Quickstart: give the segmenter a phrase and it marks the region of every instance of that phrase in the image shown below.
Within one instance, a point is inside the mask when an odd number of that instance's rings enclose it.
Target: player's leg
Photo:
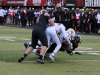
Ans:
[[[33,51],[36,46],[38,39],[37,35],[36,37],[36,31],[35,33],[36,29],[35,28],[32,32],[32,47],[29,47],[25,53],[18,61],[18,62],[22,62],[28,54],[29,54]]]
[[[57,52],[58,52],[61,47],[61,39],[59,35],[56,30],[53,31],[52,29],[53,32],[49,35],[51,36],[53,40],[57,45],[54,50],[50,55],[51,56],[49,56],[52,61],[54,61],[54,57]]]
[[[50,39],[51,39],[50,35],[50,31],[52,31],[51,27],[48,27],[45,32],[48,42],[48,48],[49,48],[51,44],[50,43]]]
[[[44,64],[43,58],[47,49],[48,45],[47,38],[45,32],[43,28],[39,27],[37,33],[37,35],[42,44],[43,45],[41,49],[39,58],[38,58],[37,62],[39,62],[43,64]]]

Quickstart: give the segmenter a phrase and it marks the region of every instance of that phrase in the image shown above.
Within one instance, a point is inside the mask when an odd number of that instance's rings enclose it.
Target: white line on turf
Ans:
[[[100,52],[100,51],[76,51],[79,52]]]
[[[88,54],[99,55],[100,55],[99,53],[86,53]]]
[[[100,44],[100,43],[81,43],[84,44]],[[0,42],[1,43],[11,43],[9,42]]]
[[[86,61],[100,61],[100,60],[54,60],[57,61],[83,61],[81,62]],[[16,61],[0,61],[1,62],[18,62]],[[36,61],[21,61],[24,62],[38,62]],[[47,62],[53,62],[50,60],[44,60]]]

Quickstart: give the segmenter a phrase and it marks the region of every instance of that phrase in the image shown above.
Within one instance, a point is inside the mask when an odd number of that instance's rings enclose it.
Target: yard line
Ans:
[[[25,42],[21,43],[17,43],[5,42],[0,42],[0,43],[4,43],[15,44],[23,44]]]
[[[100,44],[100,43],[80,43],[83,44]],[[12,43],[10,42],[0,42],[1,43]],[[16,43],[19,44],[21,43]],[[24,42],[23,41],[23,43],[24,43]]]
[[[0,34],[1,35],[7,35],[5,36],[12,35],[26,35],[26,34],[17,34],[13,33],[11,34]],[[28,34],[27,35],[31,35],[31,33]]]
[[[100,51],[76,51],[79,52],[100,52]]]
[[[100,61],[100,60],[54,60],[57,61],[83,61],[81,62],[86,61]],[[19,62],[17,61],[0,61],[1,62]],[[38,62],[36,61],[21,61],[24,62]],[[45,60],[45,61],[49,62],[53,62],[50,60]]]
[[[100,43],[80,43],[83,44],[100,44]]]

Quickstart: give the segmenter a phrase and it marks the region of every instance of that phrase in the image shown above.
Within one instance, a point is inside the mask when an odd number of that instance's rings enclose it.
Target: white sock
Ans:
[[[56,53],[53,52],[51,55],[54,56]]]
[[[72,51],[72,53],[75,53],[75,51]]]

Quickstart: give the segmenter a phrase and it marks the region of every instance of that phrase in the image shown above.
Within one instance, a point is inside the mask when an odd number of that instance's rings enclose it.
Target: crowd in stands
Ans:
[[[73,8],[71,9],[64,7],[63,6],[61,10],[64,11],[64,15],[66,17],[64,17],[62,22],[61,23],[63,23],[66,28],[66,29],[71,28],[72,28],[78,33],[85,33],[90,34],[90,33],[94,34],[98,34],[98,31],[100,27],[100,10],[99,8],[95,9],[91,8],[85,8],[85,7],[81,9],[79,8]],[[40,8],[39,9],[30,7],[29,8],[25,7],[18,7],[12,8],[11,5],[9,9],[6,9],[8,8],[2,9],[2,7],[0,7],[0,25],[9,24],[16,25],[24,27],[24,26],[33,27],[36,25],[36,21],[39,16],[40,12],[41,9],[44,9],[44,7]],[[52,18],[56,16],[54,14],[57,10],[58,12],[56,15],[60,13],[59,12],[54,6],[54,9],[53,7],[51,8],[52,7],[47,7],[46,9],[50,15],[51,19]],[[55,23],[56,21],[57,23],[57,19],[55,17]],[[63,14],[62,12],[60,15],[62,16]],[[61,22],[58,22],[59,23]]]

